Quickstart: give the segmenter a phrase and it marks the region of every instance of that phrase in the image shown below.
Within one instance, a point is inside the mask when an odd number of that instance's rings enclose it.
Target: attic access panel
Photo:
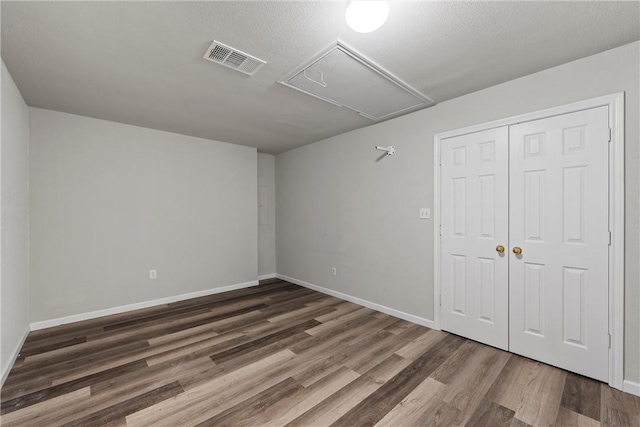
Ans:
[[[351,109],[368,118],[375,121],[385,120],[406,113],[434,105],[433,101],[342,42],[337,43],[278,81],[282,84],[333,104]]]

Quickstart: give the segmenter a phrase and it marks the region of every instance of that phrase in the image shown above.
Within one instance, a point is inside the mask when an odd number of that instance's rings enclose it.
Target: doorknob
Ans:
[[[513,253],[517,255],[520,255],[522,253],[522,249],[521,248],[516,246],[516,247],[513,248]]]
[[[501,245],[499,245],[496,247],[496,251],[499,253],[503,253],[505,251],[505,247]]]

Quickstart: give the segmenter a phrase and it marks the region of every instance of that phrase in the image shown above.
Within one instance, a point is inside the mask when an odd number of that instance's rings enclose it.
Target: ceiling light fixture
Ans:
[[[387,1],[351,1],[346,9],[345,18],[350,28],[359,33],[368,33],[376,30],[382,26],[387,19],[389,12],[389,6]]]

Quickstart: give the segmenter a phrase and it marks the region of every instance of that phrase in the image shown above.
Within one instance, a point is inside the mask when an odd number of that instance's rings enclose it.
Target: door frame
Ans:
[[[440,330],[441,285],[440,281],[441,243],[441,184],[440,180],[441,170],[441,141],[445,139],[499,127],[513,125],[604,106],[608,107],[611,135],[609,147],[609,229],[611,233],[611,243],[609,247],[609,323],[608,328],[611,339],[609,351],[609,386],[623,390],[624,342],[624,239],[624,206],[625,202],[624,195],[625,186],[624,173],[624,91],[612,94],[493,121],[435,134],[433,147],[434,177],[434,327]]]

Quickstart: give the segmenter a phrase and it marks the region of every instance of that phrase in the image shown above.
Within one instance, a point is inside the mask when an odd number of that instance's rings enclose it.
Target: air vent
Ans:
[[[254,75],[266,62],[214,40],[205,53],[203,58],[212,62],[220,64],[248,75]]]

